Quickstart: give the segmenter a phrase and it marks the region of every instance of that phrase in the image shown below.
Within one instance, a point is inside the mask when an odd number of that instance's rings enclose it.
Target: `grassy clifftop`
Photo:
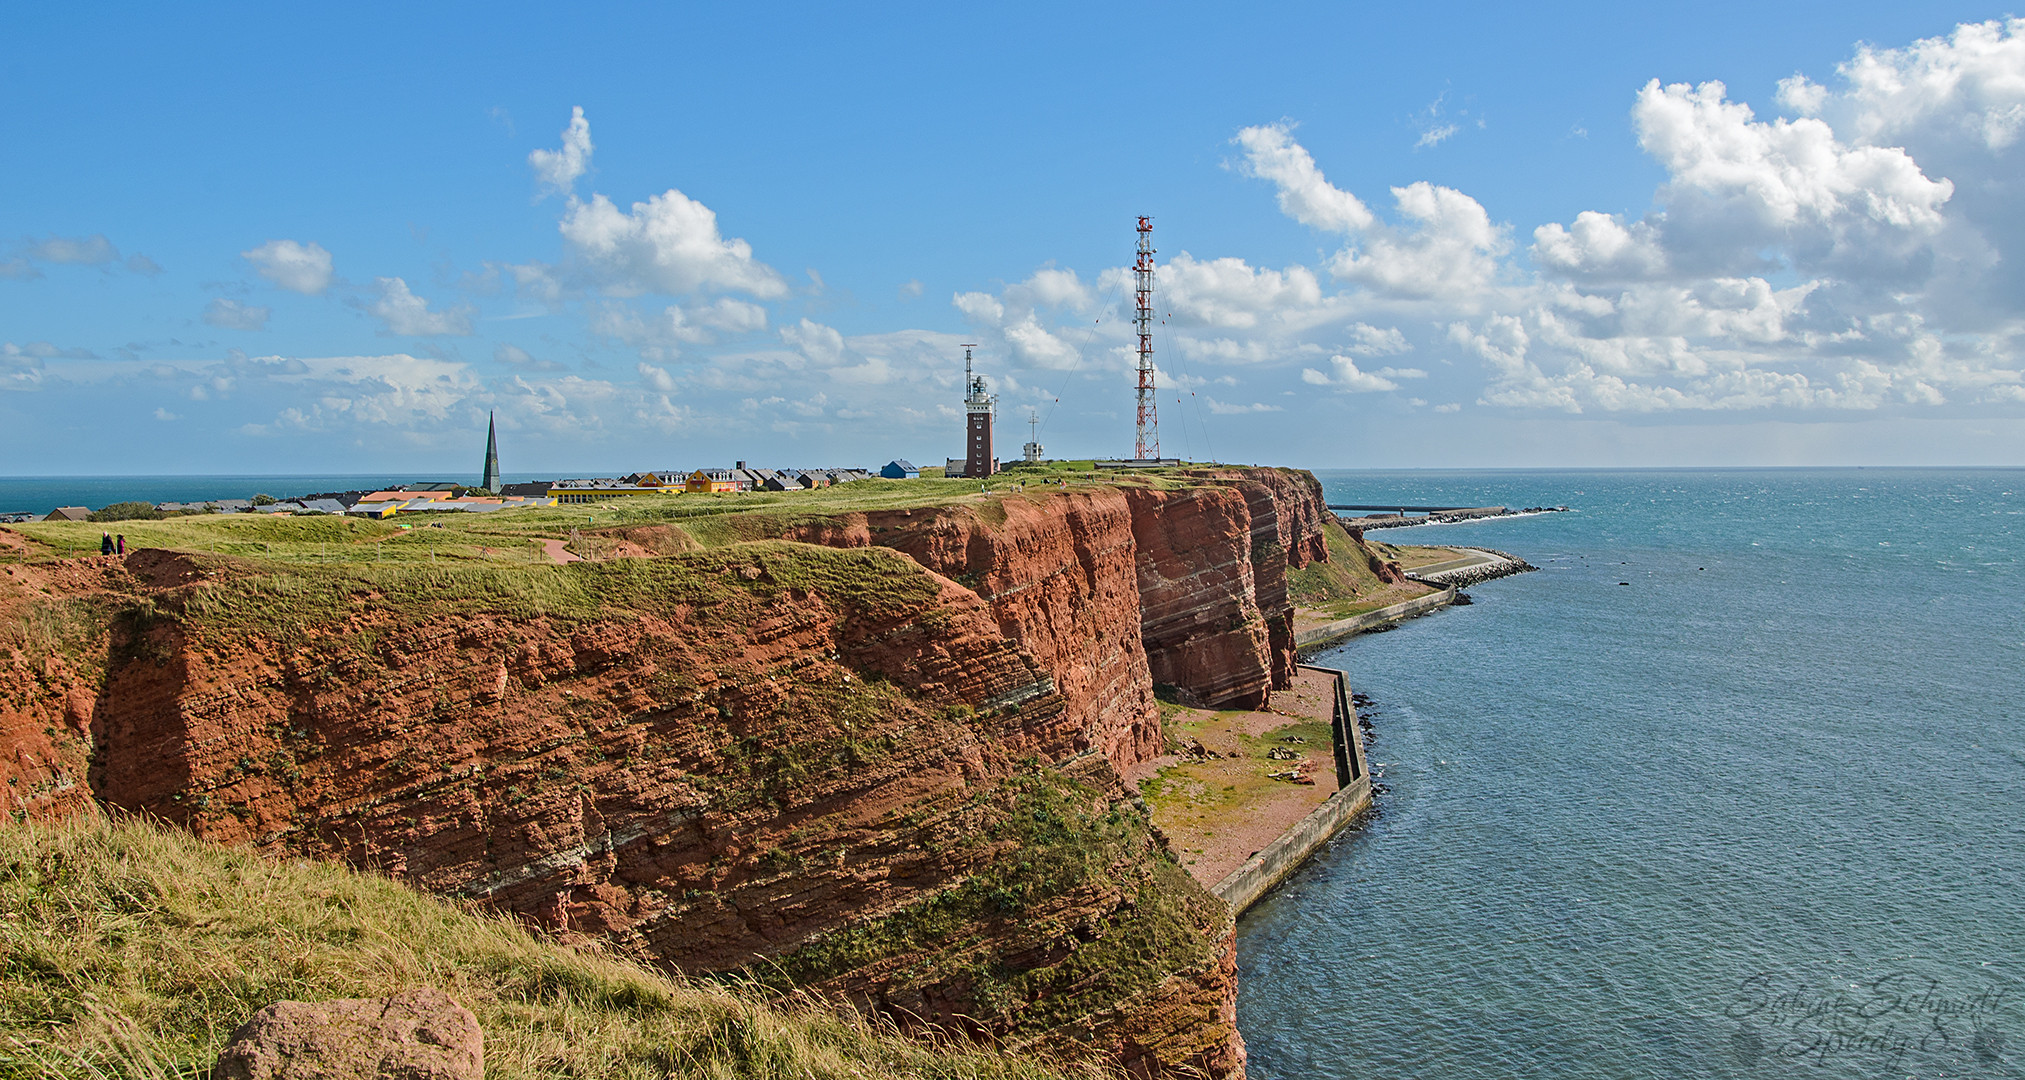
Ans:
[[[1403,562],[1409,558],[1407,550],[1367,539],[1359,543],[1342,525],[1332,522],[1324,529],[1330,561],[1313,563],[1288,573],[1289,596],[1299,608],[1330,618],[1346,618],[1433,591],[1431,587],[1414,582],[1387,583],[1379,576],[1374,561]]]
[[[746,993],[666,977],[607,955],[548,945],[507,920],[473,915],[379,877],[301,860],[278,862],[149,826],[86,818],[58,826],[0,826],[0,1078],[157,1078],[203,1076],[233,1027],[273,1000],[379,996],[419,983],[439,987],[473,1010],[484,1029],[489,1077],[898,1077],[1024,1080],[1097,1073],[1067,1071],[962,1044],[923,1044],[851,1014],[810,1004],[770,1004]]]
[[[597,503],[488,513],[430,512],[406,514],[385,521],[331,516],[204,514],[103,524],[87,522],[31,522],[0,529],[0,564],[97,554],[103,532],[123,534],[129,550],[156,548],[302,564],[354,564],[472,563],[550,565],[540,541],[564,539],[580,554],[601,557],[614,535],[645,528],[664,534],[643,553],[668,554],[784,535],[797,525],[845,514],[967,504],[989,508],[1002,499],[1039,498],[1047,491],[1134,487],[1172,489],[1201,484],[1200,469],[1092,472],[1087,463],[1066,463],[1003,473],[989,481],[931,479],[899,480],[870,479],[810,491],[641,496]]]

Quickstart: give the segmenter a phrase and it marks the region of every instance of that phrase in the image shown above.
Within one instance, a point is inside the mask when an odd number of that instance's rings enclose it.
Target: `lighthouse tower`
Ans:
[[[965,403],[967,422],[965,477],[977,479],[987,478],[997,472],[997,462],[993,454],[993,425],[996,397],[989,393],[985,378],[973,371],[971,350],[975,345],[965,345],[966,354]]]

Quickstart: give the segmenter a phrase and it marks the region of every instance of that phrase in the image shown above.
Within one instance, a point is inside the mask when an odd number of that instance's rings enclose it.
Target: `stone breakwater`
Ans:
[[[1449,511],[1433,511],[1421,516],[1391,514],[1342,519],[1345,525],[1353,525],[1368,530],[1408,528],[1423,525],[1454,524],[1477,522],[1498,518],[1530,516],[1550,513],[1569,512],[1568,506],[1537,506],[1514,510],[1502,507],[1491,507]]]
[[[481,900],[568,939],[597,939],[671,969],[786,979],[900,1020],[1048,1050],[1101,1056],[1137,1075],[1243,1076],[1231,912],[1178,868],[1131,806],[1118,770],[1162,751],[1155,684],[1212,707],[1256,707],[1295,670],[1287,569],[1327,559],[1321,489],[1309,474],[1278,470],[1201,470],[1154,485],[1087,488],[788,522],[758,517],[735,524],[751,541],[708,550],[532,570],[596,599],[583,615],[532,612],[484,578],[415,586],[338,576],[307,592],[284,572],[157,551],[108,560],[16,564],[0,584],[0,610],[14,614],[77,602],[113,613],[73,650],[17,635],[4,658],[16,689],[0,699],[0,766],[14,813],[42,818],[103,806],[155,816],[215,841],[374,868],[432,891]]]
[[[1522,558],[1494,549],[1473,547],[1461,550],[1477,553],[1463,565],[1439,564],[1435,569],[1407,572],[1407,578],[1445,587],[1460,588],[1507,576],[1538,570]]]

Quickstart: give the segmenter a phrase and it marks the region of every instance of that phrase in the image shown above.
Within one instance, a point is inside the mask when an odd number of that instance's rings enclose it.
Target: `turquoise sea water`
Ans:
[[[1478,543],[1520,554],[1543,570],[1471,588],[1475,601],[1320,653],[1373,699],[1371,759],[1386,786],[1378,816],[1340,839],[1240,922],[1241,1022],[1257,1078],[2025,1077],[2025,470],[1547,472],[1322,473],[1332,502],[1518,506],[1566,503],[1580,512],[1376,533],[1394,543]]]

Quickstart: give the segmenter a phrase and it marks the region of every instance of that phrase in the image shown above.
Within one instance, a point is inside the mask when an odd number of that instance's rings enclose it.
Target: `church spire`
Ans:
[[[483,468],[483,475],[480,486],[485,490],[496,493],[500,487],[499,465],[496,442],[496,429],[492,413],[488,412],[488,436]]]

